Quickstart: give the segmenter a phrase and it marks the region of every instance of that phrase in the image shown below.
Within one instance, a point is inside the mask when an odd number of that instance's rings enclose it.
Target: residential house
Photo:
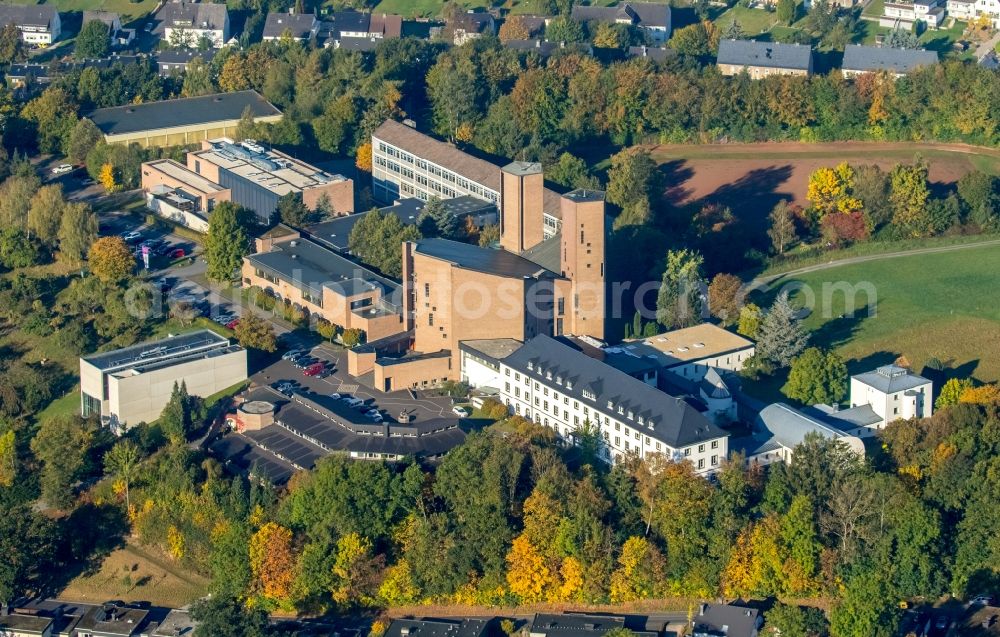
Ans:
[[[22,41],[29,45],[43,47],[48,46],[59,38],[61,31],[61,25],[60,16],[53,4],[33,4],[29,5],[11,4],[2,4],[0,8],[0,25],[5,26],[11,24],[15,25],[20,31]]]
[[[195,58],[199,58],[203,63],[210,63],[216,54],[216,50],[206,50],[202,51],[194,50],[164,50],[156,52],[154,56],[158,66],[159,74],[164,77],[172,75],[186,72],[188,66]]]
[[[746,71],[752,79],[759,79],[772,75],[796,75],[807,76],[811,75],[813,68],[812,50],[810,45],[781,43],[777,42],[760,42],[753,40],[742,40],[726,39],[719,42],[717,65],[722,75],[735,75]]]
[[[155,27],[153,32],[162,37],[173,48],[198,48],[201,42],[206,41],[214,48],[221,48],[230,38],[230,18],[226,5],[222,3],[198,3],[182,0],[177,2],[166,2],[154,15]]]
[[[368,37],[381,40],[397,38],[401,37],[402,31],[402,17],[398,15],[379,13],[373,13],[370,17],[370,21],[368,31]]]
[[[448,20],[445,29],[454,45],[459,46],[467,42],[485,35],[495,35],[497,31],[493,15],[487,12],[470,10],[465,13],[457,13]]]
[[[628,57],[633,58],[643,58],[651,60],[655,62],[662,62],[677,57],[676,51],[665,47],[648,47],[644,45],[642,46],[630,46],[627,52]]]
[[[698,606],[698,613],[691,618],[691,637],[757,637],[760,629],[763,624],[763,616],[758,609],[735,605],[703,603]]]
[[[123,29],[121,23],[118,13],[100,10],[88,10],[83,12],[82,24],[85,25],[90,22],[97,21],[104,23],[109,28],[109,44],[114,45],[118,44],[125,45],[129,44],[134,39],[135,33],[134,29]]]
[[[933,385],[931,381],[896,365],[887,365],[866,373],[851,376],[850,397],[851,409],[868,409],[878,420],[870,425],[875,430],[879,430],[895,420],[931,417],[933,408]],[[870,431],[867,435],[872,435],[875,431]]]
[[[489,629],[493,619],[474,618],[454,619],[422,618],[418,619],[394,619],[385,631],[385,637],[487,637],[490,633]]]
[[[69,73],[87,68],[108,69],[117,64],[134,64],[140,62],[144,59],[138,56],[113,54],[107,57],[98,59],[75,60],[43,64],[29,62],[10,65],[7,70],[6,77],[9,83],[15,87],[23,87],[31,84],[37,87],[43,87],[48,84],[54,79]]]
[[[883,72],[898,78],[920,67],[932,65],[938,63],[938,54],[934,51],[868,46],[849,44],[845,47],[842,65],[842,72],[844,76],[850,78],[861,74]]]
[[[993,29],[1000,29],[1000,0],[947,0],[946,7],[948,15],[958,20],[969,21],[980,19],[985,16]]]
[[[263,34],[263,40],[272,41],[288,37],[293,40],[305,42],[315,38],[320,28],[320,23],[314,14],[310,13],[298,14],[290,12],[269,12],[266,18]]]
[[[931,29],[939,28],[944,20],[946,14],[944,6],[939,5],[940,0],[914,0],[908,1],[884,2],[883,14],[879,20],[880,26],[893,29],[902,29],[908,31],[914,30],[916,23],[921,22]]]
[[[592,47],[588,44],[571,44],[550,42],[539,38],[525,40],[508,40],[502,43],[505,47],[522,52],[535,54],[542,58],[547,58],[560,51],[566,50],[589,55],[593,54]]]
[[[669,38],[671,33],[671,7],[666,3],[621,2],[617,5],[610,7],[578,4],[572,7],[571,17],[578,21],[585,22],[590,21],[623,24],[635,27],[645,34],[650,44],[657,46],[663,46]]]

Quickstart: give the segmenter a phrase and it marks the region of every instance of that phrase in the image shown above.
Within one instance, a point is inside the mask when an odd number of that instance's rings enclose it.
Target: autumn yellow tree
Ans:
[[[12,486],[17,474],[17,453],[15,433],[12,428],[0,435],[0,486],[7,487]]]
[[[852,212],[861,210],[862,202],[850,194],[854,184],[854,171],[845,161],[834,168],[825,167],[816,170],[810,175],[807,192],[807,197],[817,218],[822,219],[825,215],[835,212]]]
[[[562,602],[569,601],[582,601],[579,599],[583,589],[584,579],[584,567],[576,557],[568,556],[563,558],[560,570],[561,583],[558,588],[558,592],[557,599],[553,600]]]
[[[128,246],[122,238],[115,236],[106,236],[98,239],[92,244],[88,253],[88,262],[92,273],[105,283],[112,283],[123,280],[131,274],[135,266],[135,258]]]
[[[420,594],[420,590],[413,580],[412,570],[406,559],[401,560],[387,569],[382,582],[379,587],[378,594],[379,599],[387,606],[399,606],[412,604],[418,601]]]
[[[292,531],[273,522],[267,522],[251,538],[249,544],[249,559],[255,590],[264,597],[279,601],[287,600],[294,580],[296,562],[292,547]]]
[[[559,584],[557,575],[548,568],[544,557],[523,533],[514,539],[512,546],[506,558],[508,568],[506,577],[511,593],[518,597],[523,603],[532,603],[545,600],[550,592]]]
[[[531,35],[530,30],[523,16],[513,15],[508,17],[500,28],[498,34],[499,39],[503,42],[514,40],[527,40]]]
[[[117,192],[121,187],[117,180],[115,169],[109,162],[102,165],[99,176],[99,180],[100,182],[108,192]]]
[[[618,568],[611,574],[610,587],[611,602],[618,603],[644,599],[656,596],[662,589],[665,582],[665,561],[657,548],[646,538],[634,536],[625,541],[618,559]]]
[[[356,152],[356,167],[361,170],[367,172],[371,172],[372,168],[372,146],[370,142],[365,142],[359,146]]]
[[[965,389],[959,397],[959,402],[983,405],[1000,404],[1000,387],[996,384],[988,384],[978,387],[970,387]]]

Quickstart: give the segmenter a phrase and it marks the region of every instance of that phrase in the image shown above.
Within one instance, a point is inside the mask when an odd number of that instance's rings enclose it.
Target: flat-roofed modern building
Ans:
[[[599,427],[602,440],[598,456],[606,462],[618,461],[629,455],[642,457],[659,452],[676,461],[689,460],[699,474],[716,472],[728,455],[727,441],[729,434],[715,425],[688,403],[591,357],[549,336],[539,334],[509,355],[499,360],[502,399],[512,412],[555,430],[561,439],[572,445],[576,431],[586,422]]]
[[[811,74],[813,69],[812,50],[810,45],[728,39],[720,41],[717,58],[717,65],[723,75],[737,75],[745,70],[753,80],[773,75],[796,75],[807,76]]]
[[[679,329],[638,340],[624,342],[617,348],[637,356],[644,356],[657,362],[660,367],[691,381],[700,381],[710,369],[734,372],[739,372],[745,363],[755,352],[755,344],[748,339],[711,323],[704,323],[690,327]]]
[[[904,49],[900,48],[867,46],[848,44],[845,48],[842,65],[842,72],[845,77],[852,77],[862,74],[884,72],[897,78],[921,67],[933,65],[938,63],[938,55],[936,51]]]
[[[145,192],[147,206],[159,215],[200,232],[208,232],[208,214],[219,201],[230,201],[231,191],[208,179],[190,170],[185,166],[171,159],[161,159],[141,164],[141,186]]]
[[[372,157],[373,193],[376,200],[387,203],[404,198],[414,197],[425,201],[432,197],[448,199],[466,195],[490,202],[499,207],[502,199],[501,166],[461,151],[452,145],[424,134],[405,124],[388,119],[372,135]],[[561,219],[560,196],[554,191],[544,187],[541,202],[544,215],[542,230],[544,237],[551,237],[558,231]]]
[[[303,238],[299,232],[283,226],[279,226],[257,241],[256,253],[244,257],[242,276],[245,285],[260,287],[280,300],[286,300],[315,317],[322,318],[344,329],[362,329],[369,341],[383,338],[403,331],[402,294],[398,283],[380,275],[311,240]]]
[[[187,154],[187,168],[231,192],[231,200],[255,212],[263,223],[268,223],[282,196],[295,193],[301,194],[303,204],[314,210],[324,195],[334,214],[348,214],[354,211],[354,196],[353,181],[339,174],[331,174],[279,151],[268,148],[249,140],[237,143],[227,137],[202,141],[202,149]]]
[[[84,417],[98,417],[118,431],[141,422],[149,423],[158,419],[164,407],[169,401],[175,383],[185,383],[189,394],[206,397],[247,379],[247,365],[246,350],[207,328],[187,333],[107,352],[93,354],[80,358],[81,394],[81,412]]]
[[[137,143],[143,146],[169,146],[193,144],[208,139],[234,135],[243,113],[249,111],[255,122],[275,122],[281,119],[282,113],[254,90],[242,91],[127,105],[96,110],[87,115],[103,134],[107,143]]]

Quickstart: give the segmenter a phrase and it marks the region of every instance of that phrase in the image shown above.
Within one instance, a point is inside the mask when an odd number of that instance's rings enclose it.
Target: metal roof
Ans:
[[[287,12],[268,12],[262,35],[264,39],[282,37],[287,30],[293,39],[308,39],[319,25],[316,16],[312,14],[291,14]]]
[[[80,358],[105,373],[184,358],[193,354],[231,347],[229,340],[208,329],[202,329],[154,341],[150,341],[115,350],[85,356]]]
[[[895,393],[910,390],[931,383],[931,381],[913,373],[906,369],[895,365],[882,366],[873,371],[852,376],[853,379],[872,387],[885,394]]]
[[[560,276],[533,262],[507,250],[484,248],[469,244],[444,239],[435,238],[431,239],[422,239],[415,242],[415,253],[430,256],[453,264],[460,268],[502,276],[515,277],[546,278]]]
[[[0,6],[0,25],[14,24],[18,26],[49,27],[57,12],[53,5],[46,4],[32,5],[17,5],[5,4]]]
[[[224,93],[99,109],[86,115],[106,135],[117,135],[145,131],[207,124],[223,121],[235,121],[240,119],[245,109],[249,108],[254,117],[281,116],[281,112],[254,90]]]
[[[669,5],[660,3],[622,2],[615,6],[608,7],[579,5],[573,6],[571,14],[574,20],[587,21],[608,21],[629,20],[638,27],[667,27],[670,23],[670,15],[671,9]]]
[[[803,70],[808,71],[811,67],[812,50],[810,45],[790,44],[775,42],[760,42],[752,40],[739,40],[730,39],[720,41],[718,51],[717,62],[721,64]]]

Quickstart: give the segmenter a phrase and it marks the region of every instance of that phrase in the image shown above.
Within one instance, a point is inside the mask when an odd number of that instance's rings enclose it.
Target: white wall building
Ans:
[[[185,383],[189,395],[206,397],[247,379],[246,350],[208,329],[193,332],[80,358],[81,394],[81,412],[84,417],[96,416],[119,432],[132,425],[157,421],[169,400],[175,383]]]
[[[850,386],[850,397],[852,408],[870,406],[872,410],[881,420],[877,425],[877,429],[881,429],[887,424],[899,419],[926,418],[931,416],[933,408],[932,389],[932,381],[915,374],[904,368],[893,365],[878,367],[875,371],[852,376]]]
[[[598,427],[602,441],[599,451],[600,458],[609,463],[621,460],[628,455],[643,457],[658,453],[677,461],[689,460],[698,473],[705,475],[717,471],[728,453],[728,433],[715,425],[685,401],[665,393],[629,375],[584,354],[548,336],[539,335],[508,355],[492,361],[499,368],[500,396],[511,412],[553,429],[563,441],[572,445],[575,431],[586,422]],[[465,351],[472,350],[474,342],[466,342]],[[483,372],[469,371],[469,378]]]
[[[970,21],[978,18],[984,16],[988,17],[993,28],[1000,29],[1000,0],[948,0],[946,5],[948,15],[959,20]]]
[[[30,45],[41,47],[48,46],[58,39],[61,32],[61,22],[59,12],[50,4],[28,5],[15,5],[7,4],[0,7],[0,26],[14,24],[20,31],[22,41]]]
[[[185,47],[190,48],[197,48],[202,40],[210,42],[212,47],[221,48],[229,40],[230,28],[230,20],[226,4],[182,2],[166,2],[153,18],[159,22],[155,30],[171,46],[175,48]]]
[[[627,341],[620,346],[624,351],[654,359],[664,368],[683,378],[697,382],[704,378],[709,369],[739,372],[745,363],[755,352],[755,344],[748,339],[710,323],[703,323],[692,327],[680,329],[635,341]]]

